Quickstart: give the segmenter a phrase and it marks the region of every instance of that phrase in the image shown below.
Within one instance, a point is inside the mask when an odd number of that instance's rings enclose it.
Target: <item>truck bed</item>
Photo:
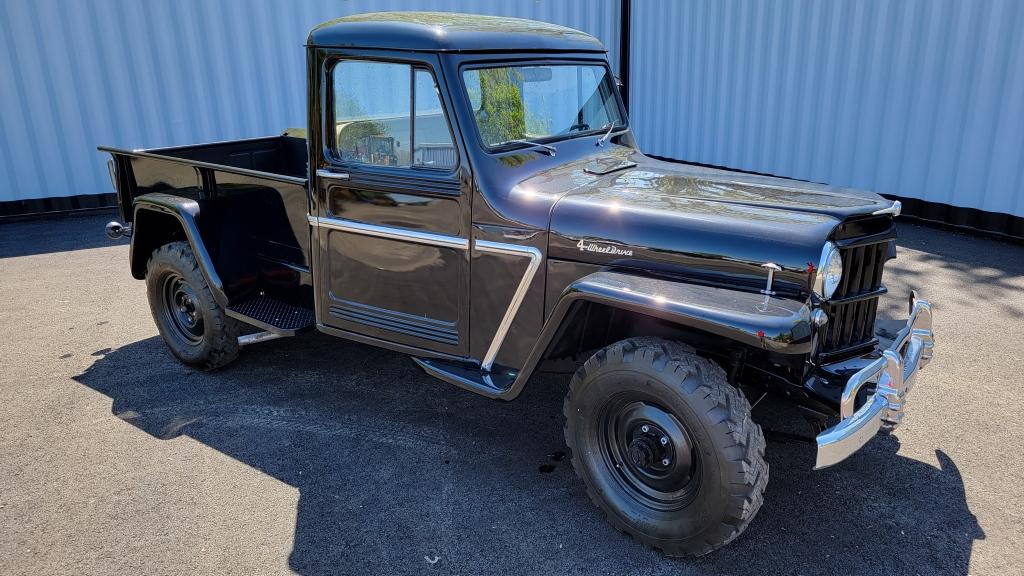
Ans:
[[[303,179],[307,178],[307,160],[306,139],[282,135],[281,136],[249,139],[153,149],[142,151],[151,154],[170,157],[200,163],[260,172],[265,174]]]
[[[151,192],[165,192],[197,199],[203,196],[204,184],[200,177],[218,173],[305,185],[307,174],[306,140],[296,137],[286,134],[279,136],[161,148],[129,150],[102,146],[97,149],[111,154],[114,162],[110,169],[119,197],[123,219],[132,221],[131,206],[134,197]],[[206,182],[206,196],[214,196],[216,187],[214,182]],[[230,181],[231,177],[222,177],[222,181]]]
[[[106,147],[98,148],[112,155],[111,174],[115,181],[123,220],[134,222],[135,199],[146,194],[166,194],[193,200],[199,205],[200,216],[197,220],[203,241],[232,301],[240,301],[255,294],[270,293],[284,301],[311,308],[310,237],[308,215],[306,140],[286,134],[280,136],[145,150],[128,150]],[[136,246],[133,239],[133,248],[150,251],[152,246]]]

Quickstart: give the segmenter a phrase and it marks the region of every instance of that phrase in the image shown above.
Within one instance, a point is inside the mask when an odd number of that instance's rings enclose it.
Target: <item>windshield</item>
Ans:
[[[602,132],[613,126],[622,124],[622,117],[614,93],[614,85],[603,65],[535,65],[468,69],[463,72],[463,78],[479,132],[485,145],[492,148],[527,140],[550,140],[593,132]]]

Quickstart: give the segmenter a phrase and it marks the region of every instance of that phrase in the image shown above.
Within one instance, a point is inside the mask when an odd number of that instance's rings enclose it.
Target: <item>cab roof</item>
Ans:
[[[524,19],[443,12],[382,12],[347,16],[322,23],[311,30],[307,40],[309,46],[362,48],[449,52],[529,51],[605,52],[603,45],[594,37],[575,29],[538,21]]]

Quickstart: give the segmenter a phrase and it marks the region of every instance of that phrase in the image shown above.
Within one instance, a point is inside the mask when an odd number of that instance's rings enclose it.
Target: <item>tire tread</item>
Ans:
[[[617,530],[646,545],[670,556],[701,556],[729,543],[744,531],[761,507],[769,475],[768,464],[764,459],[765,441],[761,428],[751,420],[749,401],[740,391],[728,383],[725,372],[711,360],[698,356],[692,348],[680,343],[653,337],[637,337],[618,342],[596,352],[574,374],[563,406],[565,439],[572,455],[571,462],[578,476],[585,478],[578,458],[571,427],[574,408],[574,398],[582,382],[612,359],[620,360],[623,365],[635,364],[639,359],[648,358],[651,366],[663,373],[671,373],[678,381],[679,392],[708,404],[707,415],[718,412],[721,416],[713,419],[715,428],[733,441],[725,450],[729,462],[736,472],[736,477],[724,481],[737,489],[730,492],[731,505],[720,525],[701,534],[700,538],[679,542],[669,542],[654,540],[635,530],[607,508],[603,500],[588,483],[584,482],[589,499],[604,512],[609,521]]]
[[[199,293],[209,313],[203,316],[207,323],[207,329],[203,336],[210,339],[208,349],[202,358],[195,362],[187,361],[176,353],[172,344],[168,343],[177,358],[187,364],[204,371],[216,370],[233,362],[239,355],[238,337],[241,327],[238,321],[227,316],[224,310],[217,302],[199,267],[189,242],[175,241],[161,246],[154,250],[147,264],[147,284],[153,276],[158,266],[166,265],[180,272]],[[161,326],[156,307],[160,304],[153,302],[152,286],[150,287],[150,303],[157,326]]]

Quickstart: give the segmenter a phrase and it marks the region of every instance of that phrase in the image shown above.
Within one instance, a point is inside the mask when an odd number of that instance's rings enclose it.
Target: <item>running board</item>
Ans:
[[[285,337],[285,336],[267,331],[264,331],[255,333],[242,335],[238,337],[238,344],[240,347]]]
[[[292,305],[265,295],[261,294],[239,303],[230,305],[225,311],[228,316],[261,329],[279,337],[292,336],[309,329],[315,325],[315,312],[306,308]]]
[[[498,399],[507,397],[518,375],[518,371],[496,366],[489,372],[484,372],[476,365],[445,360],[412,357],[413,361],[417,363],[427,374],[452,384],[490,398]]]

